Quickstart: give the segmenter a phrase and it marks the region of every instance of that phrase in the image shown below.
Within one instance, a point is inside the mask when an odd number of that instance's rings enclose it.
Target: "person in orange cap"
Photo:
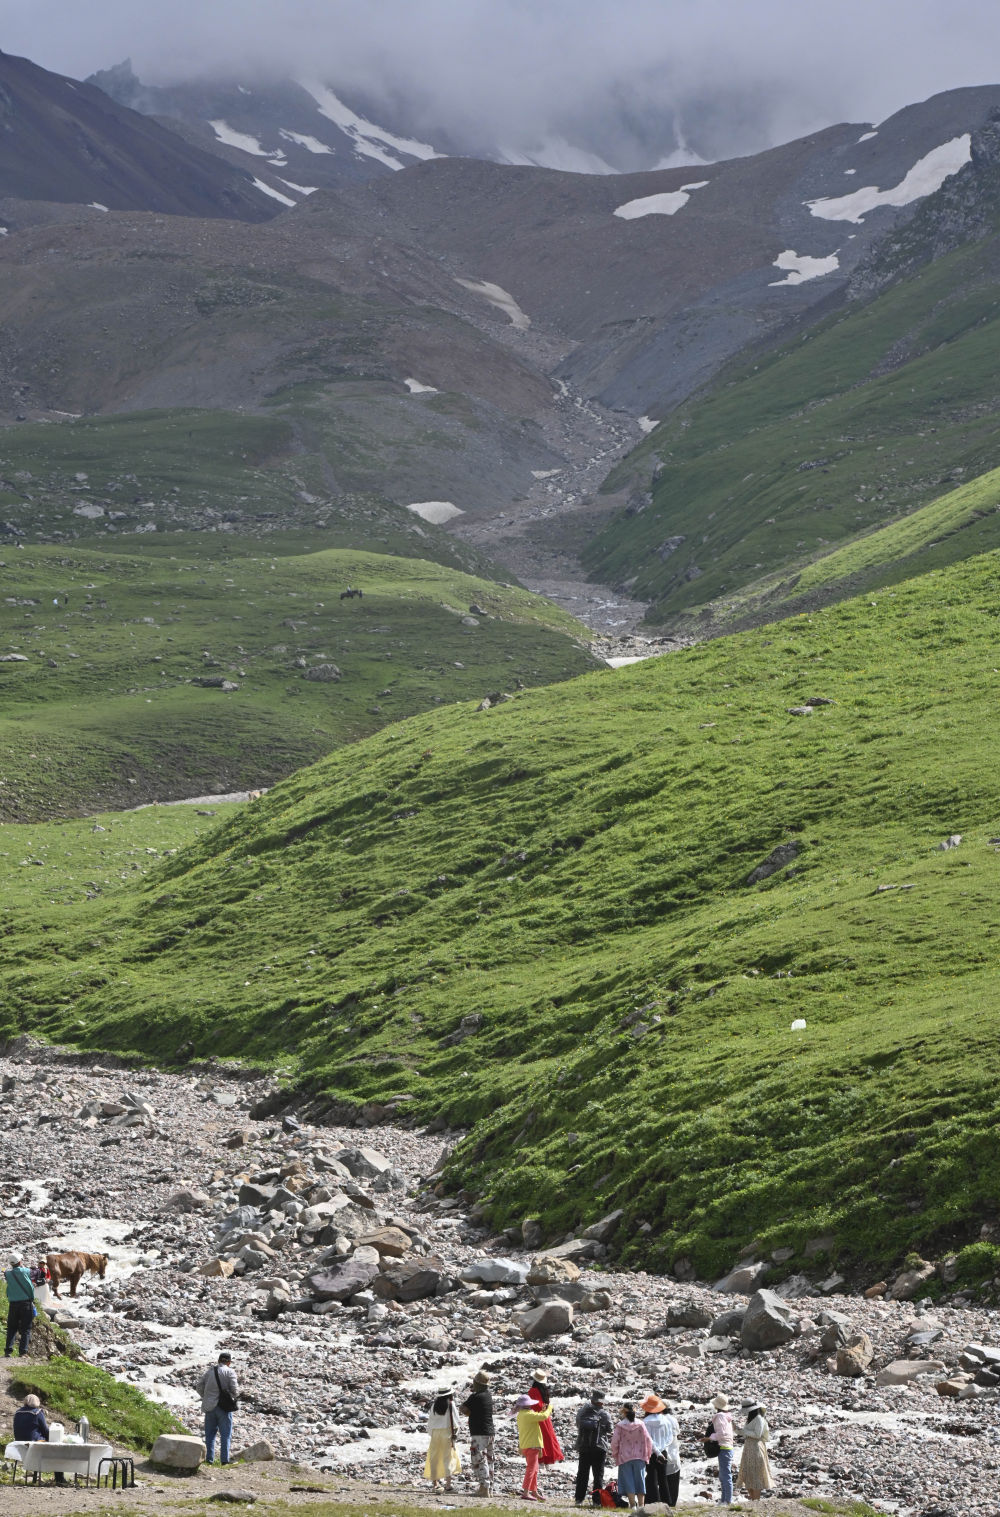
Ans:
[[[678,1498],[680,1477],[679,1424],[663,1400],[654,1393],[650,1393],[640,1404],[644,1425],[651,1438],[653,1450],[646,1467],[646,1504],[661,1502],[675,1508]]]

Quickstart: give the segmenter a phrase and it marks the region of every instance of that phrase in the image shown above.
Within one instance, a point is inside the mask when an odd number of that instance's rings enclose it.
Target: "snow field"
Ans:
[[[881,206],[902,207],[939,190],[947,178],[958,172],[971,158],[971,135],[966,133],[941,145],[919,159],[899,184],[887,190],[881,190],[875,186],[865,186],[846,196],[835,198],[823,198],[805,203],[814,217],[857,224],[871,211]]]
[[[616,208],[613,213],[615,217],[627,220],[638,219],[652,214],[667,215],[674,215],[689,201],[691,192],[707,186],[711,181],[698,181],[682,186],[679,190],[657,194],[632,200]]]
[[[771,287],[781,287],[795,285],[815,279],[836,271],[839,267],[839,259],[836,253],[823,257],[814,257],[807,255],[800,255],[791,250],[785,250],[774,261],[774,267],[788,271],[784,279],[769,282]]]

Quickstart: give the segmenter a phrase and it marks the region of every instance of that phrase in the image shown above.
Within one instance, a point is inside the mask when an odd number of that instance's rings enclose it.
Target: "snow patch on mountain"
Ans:
[[[413,378],[405,378],[404,383],[411,394],[436,394],[440,392],[437,388],[424,384]]]
[[[295,200],[270,186],[258,178],[254,178],[253,183],[258,190],[288,207],[294,207],[297,203]]]
[[[839,259],[836,253],[823,257],[814,257],[807,255],[800,255],[791,250],[785,250],[774,261],[774,267],[788,271],[784,279],[769,282],[772,287],[780,287],[800,284],[834,272],[839,268]]]
[[[218,141],[225,145],[233,147],[252,155],[264,158],[280,166],[288,161],[281,151],[271,152],[264,148],[257,138],[249,134],[240,132],[232,128],[222,119],[208,121]]]
[[[627,220],[637,219],[650,215],[673,215],[689,202],[691,192],[707,186],[710,181],[697,181],[683,186],[677,191],[665,192],[632,200],[616,208],[613,213],[616,217]]]
[[[820,199],[806,203],[813,217],[859,224],[865,215],[881,206],[902,207],[939,190],[946,179],[960,170],[971,158],[971,137],[967,132],[941,145],[924,156],[913,166],[902,181],[893,188],[882,190],[874,186],[865,186],[845,197]]]
[[[637,418],[637,422],[643,434],[648,435],[653,432],[659,423],[656,419],[652,418],[647,415],[644,415]]]
[[[319,187],[315,186],[306,186],[300,185],[292,181],[282,178],[281,182],[294,191],[300,194],[307,196],[317,192]]]
[[[428,501],[424,502],[410,503],[408,508],[424,520],[432,524],[441,525],[459,515],[464,514],[461,508],[456,507],[453,503],[442,501]]]
[[[331,155],[334,150],[329,146],[310,134],[300,133],[288,129],[280,128],[278,135],[284,139],[294,143],[312,153],[318,155],[322,154]]]
[[[519,330],[526,330],[531,326],[530,318],[519,306],[512,296],[500,286],[486,281],[478,281],[462,278],[456,278],[456,282],[471,292],[482,295],[489,303],[505,313],[514,327]]]
[[[328,87],[303,81],[302,86],[314,99],[321,114],[338,126],[354,142],[357,153],[375,160],[396,171],[406,166],[393,154],[400,153],[412,159],[429,160],[443,156],[430,145],[417,140],[398,136],[372,123],[349,108]]]

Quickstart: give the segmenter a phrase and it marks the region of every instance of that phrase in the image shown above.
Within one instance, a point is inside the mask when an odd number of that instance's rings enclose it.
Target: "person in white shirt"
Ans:
[[[679,1423],[669,1410],[665,1402],[652,1392],[639,1404],[644,1416],[644,1425],[652,1440],[653,1452],[647,1464],[646,1475],[646,1504],[661,1502],[675,1508],[678,1499],[680,1476]]]

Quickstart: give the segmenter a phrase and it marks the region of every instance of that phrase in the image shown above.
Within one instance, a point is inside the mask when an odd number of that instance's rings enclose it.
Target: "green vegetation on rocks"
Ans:
[[[689,1257],[703,1276],[722,1271],[748,1241],[795,1250],[787,1268],[802,1267],[806,1241],[829,1233],[837,1263],[887,1264],[911,1251],[959,1251],[1000,1208],[996,1022],[1000,783],[995,765],[1000,557],[991,554],[836,607],[618,671],[602,671],[485,711],[468,702],[409,719],[310,767],[104,898],[59,893],[56,846],[47,872],[24,868],[18,846],[1,865],[22,880],[22,896],[3,909],[2,1030],[172,1059],[179,1047],[279,1067],[292,1083],[355,1105],[404,1097],[403,1109],[472,1128],[451,1158],[447,1177],[481,1195],[499,1225],[536,1213],[551,1237],[624,1206],[623,1253],[656,1269]],[[751,885],[747,877],[779,847],[773,873]]]

